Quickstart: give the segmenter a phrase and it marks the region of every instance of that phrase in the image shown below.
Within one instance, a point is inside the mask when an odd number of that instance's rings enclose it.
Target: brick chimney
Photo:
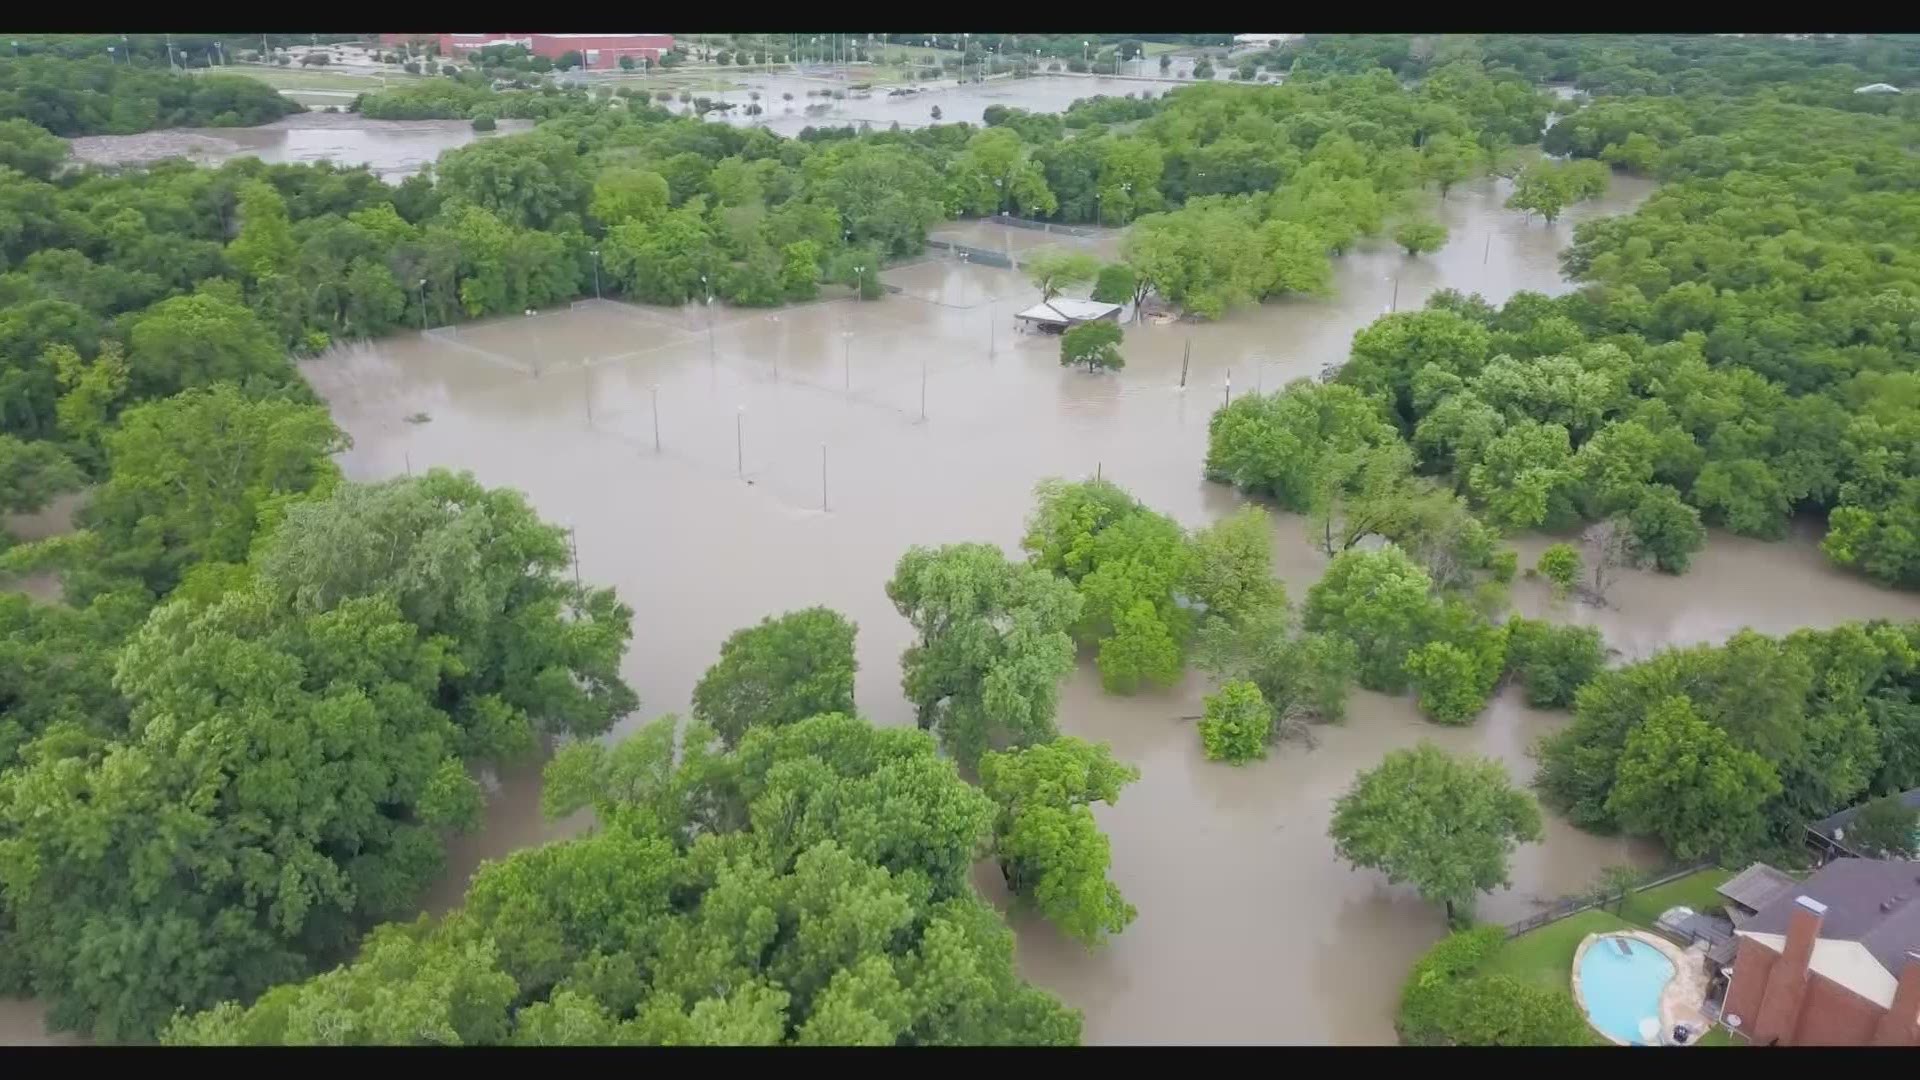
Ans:
[[[1777,1040],[1782,1045],[1791,1045],[1798,1024],[1812,954],[1827,906],[1803,895],[1796,898],[1780,958],[1770,968],[1761,1008],[1752,1030],[1754,1041],[1763,1045]]]
[[[1909,951],[1906,955],[1906,959],[1892,1003],[1877,1025],[1872,1045],[1887,1047],[1907,1047],[1920,1046],[1920,952]]]

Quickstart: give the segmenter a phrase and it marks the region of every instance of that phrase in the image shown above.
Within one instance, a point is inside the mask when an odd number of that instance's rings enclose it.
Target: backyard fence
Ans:
[[[1015,268],[1015,261],[1005,252],[988,250],[950,241],[930,238],[926,241],[928,247],[953,252],[966,258],[973,263],[1007,269]]]
[[[980,219],[1006,226],[1066,235],[1082,238],[1096,237],[1101,234],[1096,229],[1021,218],[1008,215],[997,215]]]
[[[1506,925],[1507,937],[1512,938],[1564,918],[1599,907],[1614,900],[1613,896],[1601,897],[1592,891],[1564,897],[1530,916]],[[1628,895],[1639,893],[1671,882],[1714,866],[1715,862],[1709,859],[1677,867],[1669,867],[1653,871],[1651,876],[1626,891]]]

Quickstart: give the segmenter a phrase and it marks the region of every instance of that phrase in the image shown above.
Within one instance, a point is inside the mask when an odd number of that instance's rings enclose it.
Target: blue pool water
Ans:
[[[1644,1019],[1659,1021],[1659,995],[1675,974],[1674,964],[1656,948],[1638,939],[1608,936],[1595,941],[1584,951],[1577,974],[1586,1010],[1593,1025],[1614,1038],[1632,1045],[1658,1044],[1645,1039],[1641,1031]],[[1619,954],[1617,941],[1625,941],[1630,950],[1627,956]]]

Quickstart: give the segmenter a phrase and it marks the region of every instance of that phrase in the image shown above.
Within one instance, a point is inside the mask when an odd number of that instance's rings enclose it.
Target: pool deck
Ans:
[[[1677,1024],[1686,1024],[1695,1034],[1687,1046],[1696,1045],[1712,1025],[1703,1010],[1708,982],[1704,945],[1683,949],[1659,936],[1640,930],[1588,934],[1575,949],[1570,975],[1573,996],[1592,1027],[1591,1014],[1586,1005],[1578,976],[1585,951],[1603,938],[1628,937],[1657,948],[1673,965],[1675,974],[1661,991],[1659,1005],[1661,1024],[1661,1045],[1668,1045],[1667,1040]],[[1602,1036],[1617,1045],[1634,1045],[1618,1039],[1595,1026]]]

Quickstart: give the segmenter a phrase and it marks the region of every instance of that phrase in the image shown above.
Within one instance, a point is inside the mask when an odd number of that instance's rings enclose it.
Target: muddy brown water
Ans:
[[[466,120],[375,120],[348,113],[307,112],[262,125],[242,128],[177,128],[126,135],[83,136],[68,140],[72,159],[89,164],[116,165],[145,164],[172,157],[183,157],[200,164],[215,166],[240,156],[254,156],[269,164],[308,164],[326,160],[346,168],[364,164],[388,183],[397,183],[432,163],[442,153],[482,138],[527,131],[534,125],[530,120],[499,120],[496,132],[477,133]]]
[[[356,443],[341,462],[351,478],[370,480],[446,465],[525,492],[547,520],[576,529],[581,575],[614,587],[637,614],[625,672],[644,704],[612,737],[666,712],[684,713],[692,687],[730,631],[779,611],[826,603],[858,621],[858,704],[877,724],[911,724],[897,665],[911,632],[882,592],[896,559],[909,545],[988,540],[1015,552],[1037,479],[1101,473],[1191,527],[1239,507],[1236,493],[1201,479],[1208,416],[1227,392],[1275,386],[1342,360],[1352,334],[1394,304],[1411,309],[1443,285],[1482,292],[1498,302],[1520,289],[1562,292],[1555,256],[1579,219],[1631,209],[1649,186],[1617,180],[1611,195],[1550,227],[1499,208],[1507,187],[1493,181],[1459,188],[1438,210],[1453,234],[1443,251],[1418,261],[1381,246],[1339,260],[1334,297],[1271,303],[1210,324],[1129,325],[1122,373],[1096,376],[1059,367],[1057,338],[1015,334],[1010,316],[1037,298],[1021,275],[940,258],[886,271],[898,293],[866,305],[838,299],[774,311],[642,308],[608,301],[340,348],[304,369]],[[1110,697],[1085,665],[1062,690],[1061,730],[1112,744],[1143,776],[1098,816],[1112,840],[1114,878],[1140,915],[1125,932],[1094,951],[1067,941],[1031,914],[1011,911],[1023,973],[1084,1011],[1089,1043],[1389,1043],[1398,988],[1410,963],[1444,931],[1442,914],[1408,889],[1336,861],[1326,831],[1332,800],[1387,751],[1425,741],[1502,760],[1521,779],[1531,774],[1528,746],[1567,721],[1503,695],[1469,728],[1443,728],[1420,719],[1409,701],[1356,691],[1345,725],[1320,729],[1318,747],[1281,746],[1267,761],[1238,769],[1206,762],[1190,720],[1209,686],[1197,674],[1170,691]],[[1747,624],[1771,632],[1871,616],[1920,617],[1920,598],[1879,589],[1828,568],[1807,537],[1772,545],[1716,534],[1684,579],[1626,574],[1606,610],[1555,604],[1532,582],[1515,586],[1522,611],[1596,624],[1625,656],[1715,639]],[[1587,883],[1602,864],[1659,862],[1651,844],[1587,835],[1549,816],[1546,841],[1516,853],[1512,888],[1483,898],[1482,917],[1512,921]],[[486,778],[493,793],[482,828],[451,842],[448,873],[426,900],[430,912],[453,907],[479,862],[587,827],[586,816],[549,824],[538,813],[538,766],[523,765]],[[1294,516],[1275,517],[1276,570],[1297,600],[1325,565]],[[985,896],[1007,907],[992,872],[976,875]],[[1187,347],[1193,356],[1186,390],[1177,387]],[[1520,541],[1529,564],[1547,539]]]
[[[880,84],[865,92],[849,90],[849,84],[838,79],[794,76],[765,76],[742,79],[740,89],[698,95],[735,103],[741,107],[714,117],[741,126],[761,126],[788,137],[805,128],[867,124],[882,130],[896,123],[903,129],[962,122],[980,125],[986,108],[996,104],[1038,112],[1063,112],[1076,100],[1097,96],[1151,95],[1157,97],[1192,80],[1072,75],[1048,75],[1022,79],[996,78],[985,82],[961,84],[956,77],[902,85],[916,92],[890,96],[893,86]],[[753,92],[759,92],[763,115],[751,118],[744,113]],[[824,89],[848,93],[841,99],[806,96]],[[826,104],[823,112],[808,114],[806,106]],[[942,111],[939,120],[932,119],[931,110],[937,106]],[[793,101],[782,100],[781,93],[793,93]],[[684,108],[676,99],[672,108]]]

